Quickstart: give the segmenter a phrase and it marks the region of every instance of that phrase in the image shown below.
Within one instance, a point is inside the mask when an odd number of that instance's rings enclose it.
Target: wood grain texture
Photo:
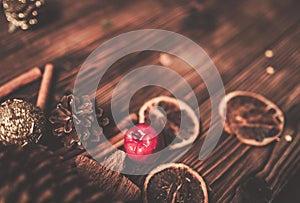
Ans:
[[[184,77],[196,94],[199,105],[192,108],[199,108],[201,113],[202,131],[200,137],[189,151],[181,158],[182,162],[192,167],[202,175],[210,188],[209,195],[210,202],[233,202],[240,193],[240,185],[251,176],[265,181],[272,192],[272,198],[276,197],[284,187],[300,169],[300,134],[299,130],[300,82],[300,57],[299,46],[300,42],[299,15],[300,3],[296,0],[279,1],[281,0],[216,1],[187,2],[166,0],[144,1],[132,1],[128,3],[118,0],[107,1],[89,0],[83,2],[67,0],[63,1],[54,0],[46,3],[44,14],[48,17],[43,19],[38,27],[27,32],[19,31],[12,34],[7,33],[5,17],[0,14],[0,85],[35,66],[41,67],[50,62],[55,65],[54,83],[49,102],[49,109],[53,108],[56,103],[65,92],[72,89],[79,68],[89,54],[105,41],[122,33],[134,30],[148,28],[166,29],[187,36],[201,46],[213,60],[221,75],[226,91],[245,90],[262,94],[280,106],[283,110],[287,119],[284,135],[289,133],[293,138],[292,142],[287,142],[284,138],[265,147],[252,147],[242,144],[234,137],[224,133],[212,154],[206,160],[198,160],[198,154],[208,131],[211,113],[209,95],[201,78],[186,64],[177,58],[172,57],[173,63],[170,67]],[[146,51],[132,54],[116,62],[100,83],[96,94],[97,104],[104,108],[111,120],[110,103],[111,95],[116,85],[125,74],[141,66],[152,64],[159,64],[159,53]],[[171,95],[162,88],[152,87],[138,91],[130,105],[130,111],[136,113],[140,106],[150,98],[163,94]],[[24,98],[35,103],[40,82],[37,81],[0,100],[15,97]],[[54,138],[44,138],[43,143],[55,149],[57,154],[64,156],[67,161],[84,151],[65,150]],[[118,135],[118,130],[113,123],[105,129],[108,139]],[[180,44],[177,48],[188,54],[192,59],[197,54],[188,52],[188,47]],[[264,57],[265,49],[273,49],[274,57],[270,59]],[[264,69],[268,66],[274,66],[275,74],[269,76]],[[155,35],[136,42],[140,44],[157,39]],[[83,80],[86,86],[94,82],[88,78],[92,71]],[[184,98],[189,101],[191,95],[187,93]],[[108,22],[112,23],[110,27],[103,26]],[[142,179],[135,180],[141,184]]]

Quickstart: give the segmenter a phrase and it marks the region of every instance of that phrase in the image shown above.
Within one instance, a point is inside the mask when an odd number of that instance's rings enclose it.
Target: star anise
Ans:
[[[49,119],[50,123],[54,125],[53,133],[55,136],[61,138],[61,139],[65,146],[70,147],[75,144],[82,145],[85,147],[87,146],[88,142],[100,142],[100,137],[103,133],[102,127],[106,126],[109,122],[107,118],[103,118],[103,110],[100,108],[93,108],[93,103],[88,95],[77,97],[76,98],[73,94],[62,96],[61,101],[57,104],[56,108],[52,111]]]

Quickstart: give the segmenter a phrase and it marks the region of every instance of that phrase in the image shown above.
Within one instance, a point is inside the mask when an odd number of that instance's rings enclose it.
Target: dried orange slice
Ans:
[[[139,116],[139,123],[149,123],[152,121],[151,125],[156,128],[158,132],[162,132],[164,138],[164,142],[171,150],[178,149],[193,143],[199,134],[200,128],[199,120],[196,114],[190,106],[184,102],[178,99],[166,96],[160,96],[152,99],[146,102],[140,109],[138,114]]]
[[[224,97],[220,104],[219,109],[219,113],[224,121],[224,128],[227,133],[236,135],[239,140],[244,143],[249,145],[258,146],[263,146],[268,144],[277,139],[282,133],[284,126],[284,117],[283,113],[277,105],[272,102],[261,95],[255,93],[243,91],[236,91],[228,94]]]
[[[149,173],[145,180],[144,185],[143,194],[144,202],[149,203],[177,203],[181,202],[196,203],[208,203],[208,195],[207,188],[205,182],[201,176],[195,171],[189,167],[183,164],[169,163],[160,166]]]

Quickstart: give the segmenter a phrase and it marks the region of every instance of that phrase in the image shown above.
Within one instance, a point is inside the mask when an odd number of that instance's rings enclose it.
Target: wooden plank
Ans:
[[[236,138],[224,134],[224,139],[207,160],[197,162],[195,158],[196,154],[191,154],[184,159],[184,162],[197,169],[205,178],[212,188],[212,202],[231,202],[236,188],[246,177],[258,175],[261,178],[265,178],[273,192],[275,197],[289,179],[299,170],[299,151],[300,133],[296,131],[299,128],[297,120],[295,106],[299,105],[300,99],[295,97],[300,94],[298,79],[300,71],[297,67],[299,63],[299,59],[287,52],[287,49],[292,52],[297,50],[294,42],[299,42],[299,29],[288,36],[273,47],[274,52],[281,55],[280,64],[278,60],[276,74],[273,76],[269,76],[264,72],[265,59],[259,58],[250,65],[244,73],[236,76],[241,80],[236,79],[227,85],[229,90],[233,90],[237,89],[254,91],[266,95],[274,101],[284,107],[288,121],[284,135],[288,132],[292,134],[293,140],[291,143],[287,142],[283,138],[278,142],[262,148],[258,148],[245,146],[239,143]],[[293,99],[286,99],[290,96],[285,92],[292,90]],[[261,73],[257,74],[257,67],[262,67]],[[287,84],[285,78],[289,78],[290,83]],[[198,148],[202,144],[198,143],[194,148]],[[224,183],[230,183],[230,185],[224,185]],[[289,168],[288,173],[285,172]]]
[[[88,44],[87,40],[100,39],[104,40],[107,33],[104,32],[99,25],[99,19],[104,17],[102,13],[94,13],[92,12],[88,15],[83,17],[79,22],[69,23],[57,29],[56,32],[51,31],[57,27],[50,27],[51,32],[43,37],[39,35],[40,38],[34,38],[29,40],[25,37],[31,36],[31,34],[26,32],[23,38],[24,32],[22,34],[16,33],[18,38],[22,39],[22,41],[29,41],[31,47],[28,43],[21,49],[20,47],[14,51],[14,55],[6,56],[7,61],[2,59],[1,63],[3,66],[10,65],[11,74],[18,74],[21,66],[25,69],[29,68],[32,63],[32,59],[34,58],[38,66],[45,63],[51,61],[62,53],[66,56],[70,55],[74,50],[70,46],[70,44],[78,42],[81,38],[85,39],[82,45],[77,44],[73,47],[81,52],[81,55],[87,56],[87,54],[97,46],[95,45],[86,53],[86,48]],[[184,9],[182,10],[174,9],[167,13],[168,15],[161,19],[157,19],[157,17],[150,17],[148,16],[163,15],[164,11],[158,5],[154,5],[154,11],[158,13],[148,13],[143,10],[140,17],[135,11],[136,18],[145,20],[141,24],[136,22],[141,22],[132,18],[133,22],[127,21],[119,26],[117,22],[114,28],[109,34],[110,37],[117,29],[119,34],[126,30],[130,30],[136,28],[142,28],[146,25],[150,27],[153,22],[153,26],[163,28],[166,23],[171,30],[178,31],[175,27],[181,27],[181,22],[185,16],[189,14]],[[210,34],[203,38],[203,40],[209,42],[214,38],[225,39],[223,40],[230,39],[235,33],[242,30],[246,26],[248,26],[250,22],[253,23],[253,19],[246,16],[244,16],[244,23],[239,27],[241,30],[234,28],[229,22],[234,17],[228,18],[230,19],[220,20],[220,26],[221,32],[216,31],[217,34]],[[116,16],[111,19],[114,23],[119,21],[114,19],[128,19],[127,11],[120,11],[117,16]],[[24,55],[21,53],[26,53],[27,58],[19,58],[18,62],[22,60],[22,64],[19,63],[10,64],[13,59],[15,55],[20,56]],[[82,31],[82,36],[86,36],[84,38],[80,37],[80,33],[72,34],[72,32],[83,25],[84,23],[85,27]],[[132,6],[131,10],[141,10],[136,7],[149,7],[153,5],[147,6],[149,4],[142,3]],[[18,39],[13,38],[7,42],[18,42]],[[75,7],[73,10],[78,11],[79,7]],[[71,13],[70,15],[75,18],[75,14]],[[87,8],[83,7],[82,9],[84,12]],[[228,38],[222,36],[228,35],[228,34],[230,33]],[[91,7],[96,7],[93,3]],[[242,13],[237,13],[237,15],[242,15]],[[66,32],[71,35],[66,36]],[[60,25],[61,21],[56,23]],[[69,22],[70,18],[65,21]],[[236,30],[236,32],[232,32],[232,30]],[[148,17],[150,20],[146,21]],[[96,35],[93,33],[99,33]],[[65,7],[68,8],[67,4]],[[76,4],[71,6],[76,6]]]

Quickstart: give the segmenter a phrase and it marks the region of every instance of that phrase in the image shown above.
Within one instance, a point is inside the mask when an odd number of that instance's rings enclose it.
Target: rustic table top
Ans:
[[[79,68],[90,53],[104,42],[125,32],[146,28],[167,30],[179,33],[191,39],[203,48],[212,59],[221,75],[226,92],[237,90],[246,90],[262,94],[280,106],[284,111],[287,122],[283,136],[280,140],[265,147],[251,147],[240,143],[234,136],[230,136],[224,133],[216,148],[210,156],[202,161],[197,160],[198,154],[208,129],[210,120],[210,106],[209,97],[205,86],[199,78],[185,69],[176,69],[176,65],[185,65],[178,61],[173,65],[174,69],[184,76],[191,85],[197,97],[201,114],[202,130],[200,137],[181,161],[198,171],[204,178],[209,187],[209,198],[211,202],[233,202],[241,191],[240,186],[247,178],[252,177],[265,180],[272,193],[272,197],[276,197],[288,182],[299,174],[300,164],[300,136],[299,127],[300,85],[299,81],[300,73],[299,61],[300,57],[299,45],[300,41],[299,15],[300,5],[298,0],[274,1],[251,0],[247,1],[180,1],[162,0],[125,2],[120,0],[103,1],[93,0],[82,1],[60,0],[47,1],[38,27],[28,31],[17,31],[9,34],[7,30],[8,25],[2,10],[0,17],[0,85],[36,66],[41,67],[50,62],[55,65],[55,76],[47,110],[51,110],[66,91],[72,90]],[[109,109],[110,100],[113,89],[123,75],[137,67],[150,64],[159,64],[159,53],[153,52],[141,52],[124,58],[113,66],[113,72],[99,86],[96,96],[97,102],[107,113],[111,117]],[[11,93],[7,98],[19,97],[34,102],[37,96],[40,80]],[[164,89],[150,89],[144,94],[139,93],[139,99],[131,103],[132,111],[136,111],[147,99],[164,94]],[[114,136],[115,128],[113,124],[106,129],[108,136]],[[45,139],[43,143],[55,149],[62,147],[54,141],[49,144]],[[271,58],[265,57],[265,50],[272,50],[275,55]],[[292,142],[287,142],[284,137],[287,133],[292,136]],[[274,74],[269,74],[266,70],[268,66],[273,66]]]

